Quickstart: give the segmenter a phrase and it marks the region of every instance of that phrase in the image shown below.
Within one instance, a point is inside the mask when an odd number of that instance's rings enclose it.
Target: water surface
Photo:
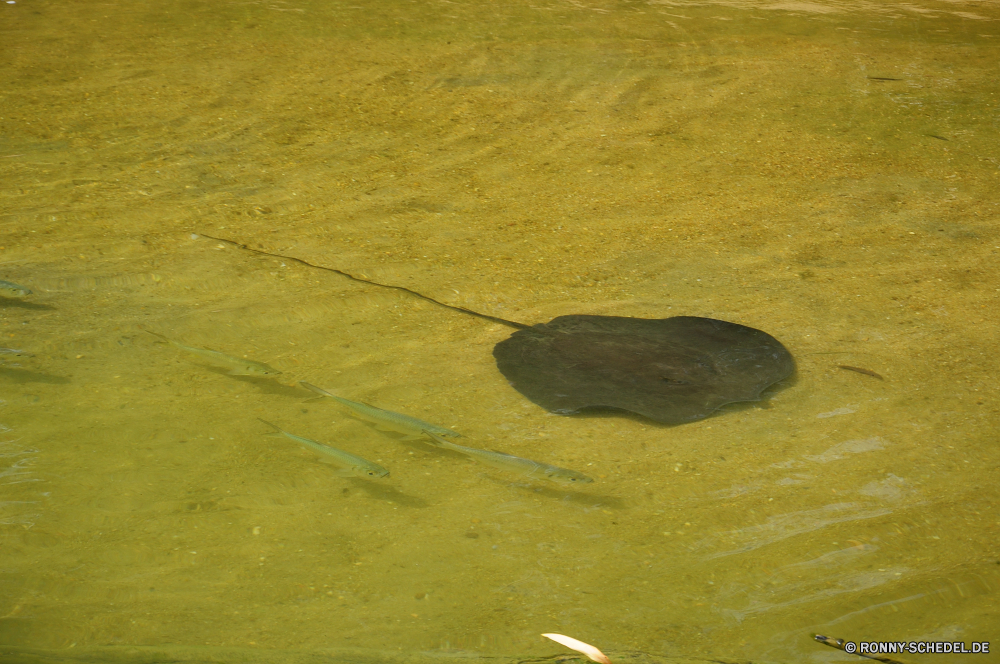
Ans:
[[[3,6],[0,91],[0,278],[30,286],[31,298],[0,301],[0,346],[24,349],[35,357],[0,356],[0,643],[40,648],[171,644],[296,649],[354,647],[542,655],[561,651],[538,634],[559,631],[614,651],[786,662],[851,660],[810,640],[813,632],[854,640],[990,640],[997,623],[997,342],[1000,191],[999,9],[992,3],[550,1],[468,2],[337,1],[60,3],[20,0]],[[647,317],[708,316],[760,328],[780,339],[798,359],[798,375],[759,404],[730,407],[701,422],[671,428],[631,416],[552,416],[520,397],[496,370],[490,350],[511,330],[283,259],[254,254],[205,238],[207,234],[418,291],[451,304],[530,324],[573,313]],[[597,481],[575,490],[523,481],[449,453],[377,432],[330,401],[308,402],[297,380],[460,431],[464,442],[579,470]],[[257,416],[390,468],[385,481],[345,478],[287,440],[268,437]],[[276,378],[235,376],[161,344],[140,325],[186,344],[265,362],[284,372]],[[905,661],[943,663],[949,656],[906,656]],[[885,380],[837,367],[868,368]]]

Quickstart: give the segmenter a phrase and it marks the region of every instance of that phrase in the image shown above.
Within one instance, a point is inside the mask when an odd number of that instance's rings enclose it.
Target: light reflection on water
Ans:
[[[10,13],[0,137],[4,205],[0,276],[35,290],[26,300],[0,300],[2,342],[34,357],[0,356],[0,537],[0,643],[36,647],[175,644],[302,649],[348,646],[412,650],[453,647],[509,654],[558,652],[538,634],[559,631],[614,650],[788,661],[831,657],[808,637],[813,631],[856,640],[989,640],[997,582],[995,342],[998,170],[995,12],[990,6],[838,3],[579,3],[435,4],[353,3],[218,6],[137,4],[98,10],[38,4],[39,14]],[[730,407],[702,422],[670,428],[631,416],[546,414],[508,387],[489,352],[510,330],[389,291],[192,235],[206,233],[424,293],[443,302],[531,324],[566,314],[717,317],[763,329],[783,341],[798,361],[798,375],[761,403]],[[520,480],[432,446],[378,431],[294,385],[300,379],[459,431],[464,442],[583,471],[597,480],[574,490]],[[258,416],[390,468],[386,481],[345,478],[289,441],[268,437]],[[184,343],[266,362],[284,372],[276,377],[236,376],[158,343],[140,325]],[[840,370],[840,364],[864,368],[886,379]]]

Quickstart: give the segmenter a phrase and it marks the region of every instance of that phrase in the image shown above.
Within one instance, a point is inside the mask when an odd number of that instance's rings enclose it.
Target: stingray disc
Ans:
[[[493,353],[500,371],[518,391],[535,403],[555,413],[569,414],[590,408],[622,409],[665,423],[678,424],[704,418],[726,403],[757,400],[764,389],[794,373],[795,361],[781,343],[763,331],[725,321],[696,317],[649,319],[568,314],[517,332],[495,346]]]

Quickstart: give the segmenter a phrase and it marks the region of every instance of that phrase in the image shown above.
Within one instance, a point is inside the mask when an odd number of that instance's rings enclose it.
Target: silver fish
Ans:
[[[275,434],[281,434],[292,440],[304,445],[331,458],[335,464],[342,466],[345,470],[344,474],[361,477],[379,478],[389,476],[389,471],[383,467],[360,457],[309,439],[292,434],[265,420],[257,418],[262,422],[276,429]]]
[[[247,359],[234,357],[225,354],[214,350],[191,347],[172,340],[158,333],[142,328],[147,332],[180,349],[203,357],[220,364],[232,367],[230,375],[275,375],[282,373],[266,364]]]
[[[8,281],[0,280],[0,295],[8,297],[20,298],[32,294],[31,290],[25,287]]]
[[[462,446],[451,442],[440,437],[429,431],[423,431],[429,436],[440,446],[469,456],[481,462],[506,470],[513,471],[523,476],[538,479],[544,479],[563,484],[573,484],[592,483],[592,479],[576,471],[571,470],[499,452],[484,450]]]
[[[28,352],[22,350],[9,348],[0,348],[0,355],[11,355],[23,357],[34,357],[34,355]]]
[[[345,399],[301,380],[300,385],[316,393],[333,399],[350,408],[359,416],[374,423],[383,429],[387,429],[419,438],[425,432],[430,432],[442,436],[461,437],[458,433],[446,428],[431,424],[410,416],[382,409],[366,404]]]

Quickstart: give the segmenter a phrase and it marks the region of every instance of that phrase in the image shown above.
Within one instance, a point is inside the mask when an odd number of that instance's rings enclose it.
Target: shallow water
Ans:
[[[854,661],[811,640],[814,632],[857,641],[989,640],[998,622],[996,332],[1000,206],[1000,6],[981,2],[405,2],[19,2],[0,6],[0,277],[34,290],[25,300],[0,299],[0,346],[26,350],[35,357],[0,356],[0,644],[38,647],[175,644],[295,649],[337,647],[545,654],[561,652],[542,632],[568,633],[606,650],[791,662]],[[624,416],[563,417],[546,413],[506,385],[490,353],[510,329],[287,260],[255,254],[204,236],[209,235],[411,289],[444,302],[531,324],[574,312],[645,317],[709,316],[761,328],[781,340],[798,360],[798,375],[757,404],[730,406],[704,421],[672,428]],[[373,430],[330,401],[311,401],[297,379],[462,432],[462,441],[586,472],[596,483],[572,490],[524,481],[450,453]],[[258,418],[384,464],[393,475],[378,482],[346,477],[287,440],[270,437]],[[265,362],[284,371],[278,378],[236,376],[160,343],[141,326],[186,344]],[[904,662],[987,661],[987,656],[906,655]],[[875,371],[885,380],[839,368],[839,364]]]

